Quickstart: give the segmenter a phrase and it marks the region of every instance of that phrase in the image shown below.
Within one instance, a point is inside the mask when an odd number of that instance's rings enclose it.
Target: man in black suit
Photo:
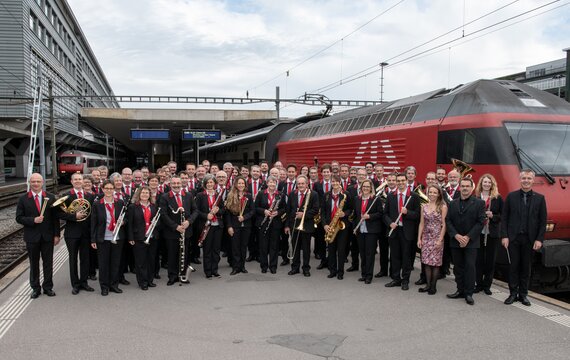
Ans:
[[[291,266],[291,271],[287,274],[292,275],[299,273],[300,263],[300,252],[303,251],[303,263],[302,267],[304,276],[310,276],[310,249],[311,237],[314,232],[314,216],[318,213],[320,204],[317,192],[308,189],[308,181],[307,177],[303,175],[299,175],[296,180],[297,186],[297,190],[291,193],[287,205],[287,218],[288,224],[285,230],[286,234],[292,233],[292,246],[294,251],[294,255]],[[301,223],[303,220],[303,226],[302,230],[296,230]]]
[[[460,182],[460,198],[451,201],[446,222],[450,240],[451,253],[454,264],[454,271],[457,288],[455,293],[446,295],[449,298],[464,298],[469,305],[473,305],[474,301],[472,296],[475,288],[475,278],[477,253],[479,246],[481,232],[486,218],[485,209],[485,202],[472,196],[474,185],[472,178],[463,178]]]
[[[530,306],[531,304],[527,297],[529,281],[532,250],[537,251],[541,249],[545,234],[547,214],[546,204],[544,196],[532,190],[535,174],[532,170],[526,169],[520,172],[521,189],[512,192],[507,195],[504,205],[501,220],[501,226],[502,246],[506,248],[510,258],[509,279],[510,296],[504,301],[508,306],[518,299],[523,305]]]
[[[198,215],[194,200],[190,194],[182,195],[181,191],[182,187],[182,183],[180,177],[176,175],[171,178],[170,184],[171,190],[160,197],[159,206],[161,213],[161,221],[163,225],[161,237],[167,242],[168,254],[168,280],[167,285],[169,286],[180,280],[179,275],[180,269],[186,270],[186,257],[181,261],[185,263],[180,265],[180,239],[184,235],[186,252],[190,250],[189,243],[192,233],[192,226]],[[182,212],[178,211],[180,207],[185,211]]]
[[[30,178],[30,191],[20,197],[18,201],[16,212],[16,221],[20,224],[24,226],[24,239],[28,253],[30,265],[30,285],[33,291],[31,295],[32,300],[40,296],[42,287],[45,294],[51,297],[56,295],[53,289],[53,252],[54,246],[58,244],[60,240],[60,230],[58,216],[59,208],[52,208],[52,205],[55,200],[55,195],[42,191],[43,183],[43,177],[37,173],[33,173]],[[43,264],[43,283],[40,288],[40,270],[39,266],[40,256]]]
[[[265,183],[261,179],[261,171],[259,165],[252,165],[250,170],[251,178],[247,179],[247,190],[252,196],[254,202],[259,192],[263,191],[266,187]],[[247,245],[248,249],[249,255],[245,261],[250,262],[254,260],[259,261],[259,248],[258,231],[251,231],[250,238]],[[253,223],[255,223],[255,217],[254,215]]]
[[[401,286],[402,290],[409,290],[409,279],[412,268],[411,258],[410,254],[415,244],[415,240],[420,214],[420,200],[417,194],[413,191],[407,194],[407,180],[405,174],[398,174],[396,180],[398,189],[396,193],[392,193],[388,194],[387,200],[384,213],[384,222],[392,232],[389,237],[389,243],[391,259],[391,275],[392,281],[384,285],[387,287]]]
[[[460,179],[460,175],[458,171],[454,169],[448,173],[448,183],[442,189],[443,193],[443,197],[449,207],[451,201],[460,197],[459,184]],[[444,248],[442,261],[442,265],[439,278],[445,278],[450,272],[450,267],[452,258],[451,251],[449,233],[444,234]],[[436,171],[436,178],[438,173]],[[439,173],[442,172],[438,169]]]
[[[278,182],[278,191],[286,195],[285,201],[289,203],[289,196],[294,193],[297,188],[296,180],[297,174],[297,167],[293,164],[287,165],[287,176],[286,180]],[[283,261],[279,264],[282,266],[289,265],[290,261],[287,257],[288,239],[287,235],[283,231],[280,241],[280,253],[283,259]],[[280,164],[280,162],[276,162],[276,164]]]
[[[91,240],[90,227],[91,219],[87,215],[85,211],[77,211],[73,213],[61,213],[61,219],[66,220],[66,224],[64,236],[69,255],[69,263],[70,277],[72,288],[72,294],[77,295],[81,289],[90,292],[94,292],[93,288],[89,286],[87,281],[89,273],[89,255]],[[84,192],[82,187],[83,181],[83,176],[79,172],[71,175],[71,183],[73,187],[67,195],[68,197],[65,204],[68,209],[72,202],[77,199],[84,199],[88,201],[91,207],[94,200],[94,195]],[[78,259],[79,261],[79,276],[78,273]]]

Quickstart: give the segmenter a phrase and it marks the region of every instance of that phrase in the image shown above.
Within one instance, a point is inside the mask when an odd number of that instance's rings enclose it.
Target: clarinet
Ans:
[[[272,205],[268,210],[271,212],[275,211],[278,207],[282,197],[278,194],[277,194]],[[264,223],[268,220],[267,225],[264,231],[264,235],[265,235],[270,227],[274,217],[272,217],[266,216],[260,225],[260,227],[263,227]]]
[[[211,226],[211,221],[207,220],[198,240],[198,246],[201,248],[206,238]],[[220,192],[217,197],[212,207],[218,206],[225,192],[225,186]]]

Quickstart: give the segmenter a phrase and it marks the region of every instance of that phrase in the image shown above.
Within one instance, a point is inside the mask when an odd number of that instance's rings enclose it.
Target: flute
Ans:
[[[403,207],[406,208],[408,204],[412,197],[413,196],[408,196],[405,203]],[[403,214],[400,212],[396,220],[395,221],[396,225],[400,221]],[[394,230],[395,229],[391,229],[388,234],[388,237],[390,237]]]

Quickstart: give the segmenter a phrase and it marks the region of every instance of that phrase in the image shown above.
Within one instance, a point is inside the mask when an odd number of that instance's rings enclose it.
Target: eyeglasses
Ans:
[[[102,189],[112,191],[115,189],[111,187],[106,187]]]
[[[365,185],[367,186],[364,185],[360,187],[363,188],[371,188],[371,186]]]

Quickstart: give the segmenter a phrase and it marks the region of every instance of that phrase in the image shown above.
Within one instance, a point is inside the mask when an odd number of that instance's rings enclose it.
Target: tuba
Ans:
[[[419,196],[420,200],[420,206],[422,206],[428,203],[429,203],[429,199],[426,194],[422,191],[422,189],[421,185],[418,185],[414,190],[415,193]]]
[[[83,212],[87,215],[81,219],[76,220],[79,222],[82,222],[88,218],[91,212],[91,205],[89,201],[84,198],[79,199],[74,199],[69,206],[66,206],[65,202],[69,197],[68,195],[60,198],[53,203],[51,207],[59,207],[66,213],[70,214],[74,214],[78,212]]]
[[[452,163],[455,170],[457,170],[460,174],[461,178],[467,177],[471,177],[472,176],[468,173],[475,172],[475,171],[470,165],[463,161],[458,159],[452,158],[451,159]]]

